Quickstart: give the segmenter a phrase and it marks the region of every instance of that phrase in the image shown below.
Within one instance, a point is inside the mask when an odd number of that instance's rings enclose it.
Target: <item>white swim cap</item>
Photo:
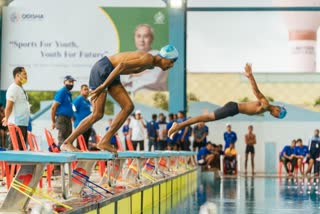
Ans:
[[[177,50],[174,46],[170,45],[165,45],[167,46],[162,47],[159,53],[159,56],[163,58],[168,59],[177,60],[179,55],[179,54]]]

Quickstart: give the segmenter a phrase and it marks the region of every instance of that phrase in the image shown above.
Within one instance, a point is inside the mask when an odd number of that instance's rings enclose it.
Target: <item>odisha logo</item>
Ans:
[[[21,17],[19,13],[15,12],[13,12],[10,16],[11,23],[12,22],[18,22],[19,21]]]
[[[21,15],[18,13],[17,12],[13,12],[10,16],[10,20],[13,22],[24,21],[32,21],[36,20],[40,21],[44,19],[44,15],[43,14],[27,13],[22,13]]]
[[[39,14],[25,13],[27,14],[22,14],[21,17],[23,20],[41,20],[45,17],[44,16],[43,14]]]

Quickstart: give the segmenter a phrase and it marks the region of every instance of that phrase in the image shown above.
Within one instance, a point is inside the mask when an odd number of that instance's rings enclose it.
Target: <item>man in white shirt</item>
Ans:
[[[28,97],[25,91],[22,86],[24,84],[27,82],[27,73],[24,67],[16,67],[13,71],[14,82],[8,87],[6,94],[6,100],[5,116],[2,121],[4,127],[10,124],[15,124],[21,129],[25,143],[27,140],[27,129],[29,121],[30,115],[30,106],[28,101]],[[19,150],[23,150],[23,148],[20,140],[18,136]]]
[[[135,118],[132,118],[129,127],[129,134],[131,138],[132,143],[135,151],[136,149],[137,151],[137,146],[139,143],[140,147],[140,151],[144,151],[144,146],[145,132],[146,124],[141,115],[141,111],[139,110],[138,109],[135,113]]]

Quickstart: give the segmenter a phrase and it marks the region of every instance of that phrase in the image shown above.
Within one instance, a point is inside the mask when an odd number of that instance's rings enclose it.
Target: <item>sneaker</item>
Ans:
[[[198,162],[199,165],[203,165],[205,162],[205,160],[204,159],[200,159]]]

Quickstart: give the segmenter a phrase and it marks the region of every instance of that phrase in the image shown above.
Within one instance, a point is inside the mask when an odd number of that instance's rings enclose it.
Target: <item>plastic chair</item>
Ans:
[[[8,126],[9,134],[11,139],[12,145],[14,150],[19,151],[19,147],[18,138],[18,136],[20,140],[24,151],[28,151],[25,140],[24,141],[23,135],[21,129],[17,126],[13,124],[9,124]],[[9,165],[6,163],[4,163],[6,174],[7,186],[8,190],[10,186],[13,178],[15,169],[18,170],[20,169],[20,165],[14,164],[11,165],[11,169],[9,171]],[[28,141],[30,148],[31,151],[39,151],[39,149],[38,144],[37,144],[35,135],[30,132],[28,132]],[[40,179],[39,184],[40,188],[42,188],[42,179]]]
[[[33,133],[28,131],[28,142],[30,149],[30,151],[40,152],[40,151],[36,137]],[[39,187],[42,188],[43,184],[42,179],[40,179],[39,183]]]
[[[129,151],[134,151],[134,149],[131,139],[127,137],[126,140],[127,147]]]
[[[57,147],[55,143],[54,139],[51,133],[48,129],[45,129],[45,134],[48,145],[53,153],[59,153],[60,151]],[[54,168],[54,165],[52,164],[48,164],[47,167],[47,179],[48,187],[51,188],[51,182],[52,172]]]
[[[83,135],[81,135],[77,138],[79,146],[81,151],[89,151],[86,145],[85,139],[84,139]],[[97,162],[99,166],[99,172],[100,176],[104,176],[103,175],[105,171],[106,167],[105,161],[97,161]],[[92,152],[94,152],[93,150]]]
[[[122,145],[122,143],[119,136],[117,134],[116,136],[116,141],[118,149],[118,151],[124,151],[124,149]]]
[[[22,147],[24,151],[27,151],[27,149],[25,141],[22,134],[21,129],[17,126],[13,124],[9,124],[8,127],[9,134],[11,139],[12,147],[13,145],[13,150],[19,151],[20,150],[19,148],[18,137],[19,135],[20,142],[21,140]],[[16,164],[10,164],[11,167],[9,169],[9,164],[5,162],[5,170],[7,186],[7,189],[9,189],[11,185],[11,183],[13,179],[15,170],[17,170],[17,172],[20,168],[20,165]],[[18,136],[17,135],[18,133]]]
[[[40,151],[37,141],[36,137],[32,132],[28,132],[28,143],[31,151],[38,151],[36,152]]]

